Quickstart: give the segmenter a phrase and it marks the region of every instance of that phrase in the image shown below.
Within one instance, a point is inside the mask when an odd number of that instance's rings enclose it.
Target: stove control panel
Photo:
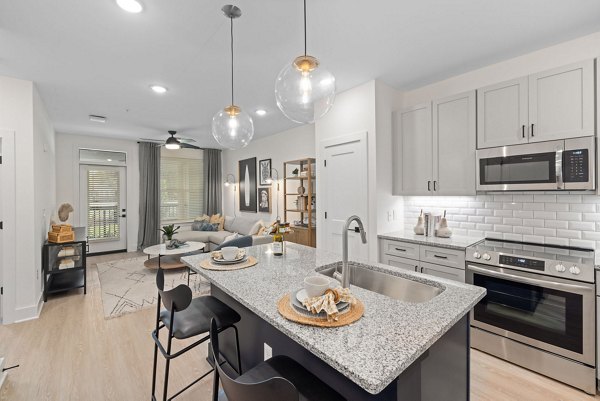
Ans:
[[[499,263],[502,265],[512,266],[530,269],[541,271],[545,271],[545,263],[543,260],[539,260],[526,258],[511,256],[503,255],[499,255]]]

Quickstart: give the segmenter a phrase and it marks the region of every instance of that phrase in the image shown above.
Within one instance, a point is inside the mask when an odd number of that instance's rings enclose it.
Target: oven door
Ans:
[[[477,190],[551,190],[564,189],[562,177],[563,171],[562,164],[565,141],[550,141],[531,144],[525,144],[519,145],[477,150]]]
[[[471,310],[471,322],[472,326],[581,362],[591,366],[595,366],[595,289],[594,284],[581,283],[508,269],[469,263],[467,267],[467,282],[487,289],[487,295]]]

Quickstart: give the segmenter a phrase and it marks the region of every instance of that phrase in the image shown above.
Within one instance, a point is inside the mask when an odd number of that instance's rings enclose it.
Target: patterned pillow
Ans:
[[[204,215],[197,217],[193,220],[196,222],[202,222],[209,223],[210,221],[210,216],[209,216],[205,214]]]
[[[218,231],[219,225],[218,223],[213,224],[204,222],[193,222],[192,225],[191,229],[194,231]]]

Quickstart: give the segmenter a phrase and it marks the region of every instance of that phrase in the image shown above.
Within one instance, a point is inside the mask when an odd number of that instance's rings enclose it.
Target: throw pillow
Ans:
[[[260,228],[264,226],[264,224],[262,220],[259,220],[253,225],[249,231],[248,235],[256,235],[260,229]]]
[[[218,224],[214,224],[201,222],[196,222],[192,223],[192,230],[195,231],[218,231]]]
[[[225,218],[219,214],[215,214],[210,217],[210,221],[208,221],[212,224],[218,224],[218,230],[221,231],[225,228],[223,228],[224,224]]]
[[[225,237],[223,243],[228,242],[237,238],[241,237],[243,236],[238,233],[233,233],[232,235]]]
[[[209,216],[205,214],[204,215],[197,217],[193,220],[196,222],[204,222],[209,223],[210,221],[210,216]]]

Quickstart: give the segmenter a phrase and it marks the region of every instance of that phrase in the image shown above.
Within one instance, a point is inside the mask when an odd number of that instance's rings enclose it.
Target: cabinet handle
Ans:
[[[399,251],[406,252],[406,249],[399,248],[395,248],[395,250]]]
[[[433,188],[435,192],[436,190],[436,182],[438,182],[434,180],[433,183]]]
[[[522,125],[522,138],[525,138],[525,125]]]
[[[531,136],[534,137],[534,123],[532,123],[531,126]]]
[[[420,273],[423,273],[423,267],[420,268]]]
[[[428,191],[431,191],[430,185],[431,183],[431,181],[427,181],[427,187]]]
[[[448,257],[446,256],[434,255],[435,258],[444,259],[448,259]]]

